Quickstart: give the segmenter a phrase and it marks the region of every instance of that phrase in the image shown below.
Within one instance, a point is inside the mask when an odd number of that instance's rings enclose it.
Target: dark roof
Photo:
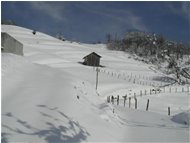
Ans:
[[[101,56],[94,52],[93,52],[88,55],[82,58],[84,59],[92,54],[99,57],[100,59],[101,57]]]

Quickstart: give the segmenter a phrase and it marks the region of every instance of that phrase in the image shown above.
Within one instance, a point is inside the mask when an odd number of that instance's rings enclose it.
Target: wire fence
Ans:
[[[135,74],[131,72],[132,73],[119,72],[108,70],[102,68],[98,68],[100,73],[103,73],[110,77],[116,78],[119,79],[124,80],[130,83],[142,85],[147,86],[160,87],[172,85],[173,86],[177,85],[177,81],[174,79],[170,77],[164,76],[159,76],[161,77],[155,76],[147,76],[139,74]],[[96,69],[94,66],[93,68],[94,72]]]

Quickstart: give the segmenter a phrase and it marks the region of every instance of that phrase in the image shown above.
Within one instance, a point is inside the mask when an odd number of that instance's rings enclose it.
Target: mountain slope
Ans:
[[[170,98],[170,94],[164,93],[157,96],[147,96],[142,98],[138,97],[138,110],[133,109],[134,105],[134,101],[132,100],[131,110],[127,107],[123,107],[123,100],[121,100],[119,106],[106,103],[106,97],[112,95],[116,96],[120,94],[120,98],[127,93],[129,97],[141,90],[152,88],[150,85],[143,85],[136,82],[163,83],[158,79],[165,76],[161,73],[152,69],[153,65],[144,64],[134,60],[126,53],[107,50],[103,44],[96,45],[73,43],[67,41],[63,42],[45,34],[38,32],[34,36],[31,30],[16,26],[3,25],[1,30],[6,32],[24,44],[24,57],[6,53],[2,53],[2,142],[45,142],[49,143],[62,142],[81,142],[88,141],[93,142],[106,141],[110,142],[145,141],[188,141],[189,124],[179,124],[171,120],[164,109],[160,109],[164,103],[164,108],[169,103],[174,114],[179,114],[182,109],[185,114],[189,110],[188,103],[189,93],[176,93],[172,101],[163,102],[164,97]],[[100,68],[98,90],[95,90],[96,71],[92,67],[81,65],[83,57],[93,51],[96,52],[102,56],[101,65],[106,67]],[[149,102],[156,104],[150,106],[150,112],[144,111],[144,103],[147,98],[153,99]],[[182,99],[178,102],[179,94]],[[136,83],[132,82],[135,78]]]

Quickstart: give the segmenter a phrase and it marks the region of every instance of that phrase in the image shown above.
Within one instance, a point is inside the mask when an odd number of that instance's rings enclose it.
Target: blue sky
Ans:
[[[161,34],[165,37],[171,40],[186,42],[190,41],[190,2],[153,2],[149,1],[145,2],[131,2],[127,1],[117,2],[105,2],[101,1],[97,2],[87,2],[89,1],[81,2],[64,2],[60,1],[56,2],[40,2],[36,1],[26,2],[18,2],[11,1],[7,2],[1,2],[1,19],[10,19],[16,22],[20,26],[28,28],[35,29],[54,36],[58,33],[62,33],[68,39],[78,40],[79,41],[89,43],[100,41],[105,41],[106,34],[110,33],[113,34],[122,35],[128,31],[133,29]]]

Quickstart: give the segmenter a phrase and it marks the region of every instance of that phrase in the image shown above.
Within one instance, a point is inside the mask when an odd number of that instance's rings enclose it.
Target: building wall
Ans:
[[[99,66],[100,60],[100,58],[96,56],[91,54],[90,56],[89,54],[89,56],[85,58],[85,61],[86,65],[93,66]]]
[[[11,53],[19,55],[23,55],[23,44],[18,41],[8,34],[6,33],[1,33],[1,47],[3,47],[3,52]]]

